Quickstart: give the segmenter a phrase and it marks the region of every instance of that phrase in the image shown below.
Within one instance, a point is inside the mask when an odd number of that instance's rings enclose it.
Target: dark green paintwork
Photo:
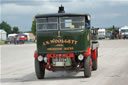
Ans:
[[[37,40],[37,48],[38,54],[47,53],[70,53],[85,52],[90,46],[90,38],[91,40],[90,34],[91,36],[90,31],[90,27],[84,29],[80,29],[64,30],[60,30],[60,28],[57,29],[59,30],[53,30],[41,31],[37,31],[36,33],[37,35],[36,34]],[[63,44],[63,47],[61,48],[68,47],[74,47],[74,50],[67,50],[55,51],[57,50],[48,51],[47,48],[59,48],[55,46],[57,45],[55,44],[50,44],[45,46],[44,47],[43,42],[51,40],[54,40],[52,39],[57,39],[57,40],[61,39],[66,40],[74,40],[78,41],[76,45],[72,44]],[[85,15],[77,14],[64,14],[66,13],[62,14],[44,15],[36,16],[37,19],[47,17],[53,16],[55,17],[59,16],[58,17],[62,16],[60,17],[65,16],[71,16],[69,17],[76,16],[84,16],[87,23],[90,25],[90,20],[87,19],[88,15],[89,16],[91,15],[83,14]],[[60,31],[60,36],[62,37],[58,37],[58,31]],[[86,38],[89,37],[89,40]]]
[[[90,38],[90,29],[85,28],[84,30],[60,30],[60,34],[61,36],[60,38],[56,37],[58,36],[58,30],[50,31],[51,30],[47,31],[43,31],[37,32],[37,49],[39,54],[46,53],[70,53],[81,52],[85,52],[88,47],[90,47],[90,39],[88,42],[87,37],[89,34],[89,40]],[[66,51],[62,50],[63,51],[47,51],[47,48],[51,47],[52,49],[52,47],[57,48],[56,45],[57,44],[51,44],[44,46],[43,47],[43,42],[48,41],[53,39],[61,39],[66,40],[64,39],[69,40],[74,40],[78,41],[76,45],[72,44],[74,45],[70,44],[63,44],[65,48],[66,47],[74,47],[74,50],[70,50]]]

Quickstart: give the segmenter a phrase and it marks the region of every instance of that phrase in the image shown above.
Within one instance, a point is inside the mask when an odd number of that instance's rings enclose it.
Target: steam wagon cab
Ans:
[[[43,79],[45,75],[45,69],[49,70],[50,71],[60,71],[67,70],[74,71],[78,71],[82,70],[84,73],[84,77],[90,77],[91,75],[91,71],[97,69],[97,65],[98,47],[98,42],[96,41],[92,41],[91,38],[90,19],[90,15],[88,14],[81,14],[65,13],[64,11],[64,7],[61,6],[59,9],[58,13],[54,14],[49,14],[37,15],[36,18],[36,28],[37,46],[37,50],[36,50],[34,55],[35,59],[35,71],[38,79]]]

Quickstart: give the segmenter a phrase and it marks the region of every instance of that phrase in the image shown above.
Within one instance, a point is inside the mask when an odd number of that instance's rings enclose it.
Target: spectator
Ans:
[[[14,44],[17,44],[17,39],[18,38],[14,37]]]

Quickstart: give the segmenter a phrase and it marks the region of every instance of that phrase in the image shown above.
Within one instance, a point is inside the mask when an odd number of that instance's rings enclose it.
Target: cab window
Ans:
[[[47,18],[41,18],[37,19],[37,26],[36,24],[37,28],[37,31],[48,30],[54,30],[58,29],[58,25],[57,27],[58,22],[57,17],[51,17]]]
[[[80,17],[82,16],[78,17],[60,17],[60,29],[63,29],[61,30],[66,29],[84,29],[85,27],[85,17]]]

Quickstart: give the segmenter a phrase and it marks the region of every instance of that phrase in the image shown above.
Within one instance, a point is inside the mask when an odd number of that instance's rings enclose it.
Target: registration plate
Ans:
[[[71,59],[69,58],[54,58],[52,59],[53,65],[54,66],[70,66],[71,64]]]

